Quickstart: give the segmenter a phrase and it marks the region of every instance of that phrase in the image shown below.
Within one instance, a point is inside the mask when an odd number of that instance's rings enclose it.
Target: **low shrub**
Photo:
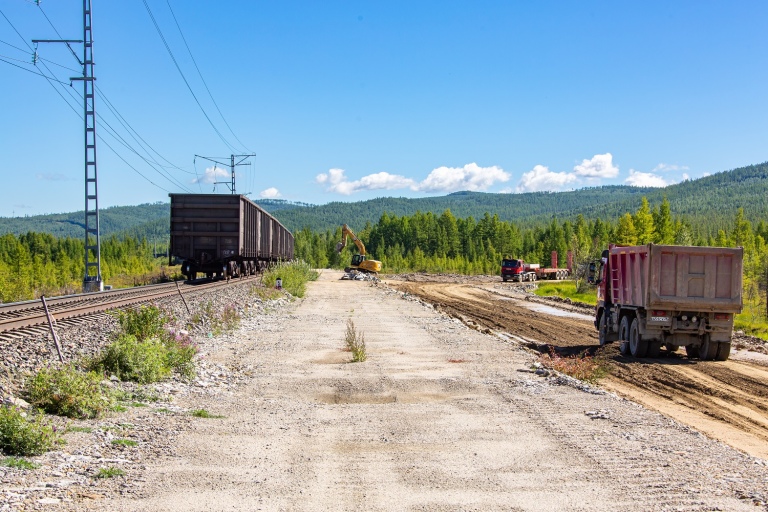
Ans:
[[[346,349],[352,353],[352,362],[362,362],[367,359],[366,346],[364,336],[362,333],[358,333],[352,319],[348,319],[345,336]]]
[[[541,364],[545,366],[580,380],[595,384],[603,377],[609,373],[609,364],[603,355],[599,353],[594,356],[590,356],[585,352],[581,354],[567,357],[562,357],[556,353],[553,347],[550,347],[549,353],[540,357]]]
[[[81,372],[70,365],[58,369],[48,368],[43,368],[27,380],[25,388],[28,401],[33,405],[40,408],[49,413],[72,418],[94,418],[113,405],[114,399],[109,388],[102,384],[102,377],[94,372]]]
[[[120,333],[133,336],[137,339],[142,341],[160,337],[164,334],[164,328],[170,319],[159,307],[146,305],[135,309],[129,309],[117,312],[117,319],[120,326]]]
[[[6,454],[10,455],[27,456],[38,455],[55,448],[62,440],[55,425],[46,420],[43,414],[36,414],[29,418],[25,417],[26,413],[15,407],[0,406],[0,450]]]
[[[192,377],[195,371],[194,360],[197,349],[187,338],[179,338],[167,336],[163,339],[152,338],[145,340],[139,340],[135,335],[127,334],[120,334],[100,355],[91,362],[92,369],[112,374],[125,381],[132,381],[145,384],[159,381],[167,377],[174,371],[188,378]]]
[[[231,332],[239,326],[241,319],[241,315],[234,305],[226,305],[223,310],[217,311],[211,301],[202,305],[198,311],[192,317],[190,324],[190,329],[196,326],[200,326],[205,329],[213,335],[217,336],[225,332]]]

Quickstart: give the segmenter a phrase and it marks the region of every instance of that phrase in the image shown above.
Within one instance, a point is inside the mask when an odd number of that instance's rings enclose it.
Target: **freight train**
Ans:
[[[201,194],[170,194],[171,209],[170,220],[170,245],[169,262],[181,262],[183,274],[190,280],[196,278],[200,272],[210,278],[217,277],[226,278],[244,276],[256,273],[273,263],[294,259],[294,236],[279,221],[243,195]]]

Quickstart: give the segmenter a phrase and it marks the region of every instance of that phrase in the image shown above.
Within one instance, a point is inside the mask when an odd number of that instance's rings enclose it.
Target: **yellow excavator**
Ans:
[[[382,268],[382,262],[375,260],[370,260],[366,259],[366,253],[365,246],[348,226],[345,223],[342,227],[342,239],[336,246],[336,250],[339,254],[346,246],[348,237],[351,237],[353,241],[359,250],[359,254],[353,255],[350,267],[345,268],[345,272],[349,272],[353,270],[369,273],[377,274]]]

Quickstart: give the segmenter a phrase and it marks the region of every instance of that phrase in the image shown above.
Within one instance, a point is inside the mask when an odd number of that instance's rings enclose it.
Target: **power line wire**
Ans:
[[[112,103],[103,91],[97,85],[96,89],[100,96],[105,102],[107,106],[129,132],[131,132],[147,147],[161,159],[165,161],[171,167],[187,174],[195,174],[194,172],[188,171],[174,164],[152,147],[128,122],[120,113],[116,107]],[[159,166],[168,168],[168,166],[163,166],[153,158],[153,161]]]
[[[166,0],[168,6],[177,28],[201,80],[209,96],[225,124],[230,132],[241,145],[245,149],[249,152],[253,153],[237,136],[234,132],[221,111],[210,90],[198,66],[189,46],[172,8],[169,0]]]
[[[177,70],[180,74],[185,84],[192,95],[195,101],[205,117],[213,129],[222,141],[231,151],[235,152],[234,148],[224,137],[216,127],[202,106],[181,69],[162,32],[146,0],[142,0],[146,9],[163,43]]]

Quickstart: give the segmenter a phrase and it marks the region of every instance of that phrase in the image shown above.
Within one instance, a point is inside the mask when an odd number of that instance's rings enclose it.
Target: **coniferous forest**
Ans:
[[[506,194],[457,193],[438,198],[406,199],[389,198],[353,203],[330,203],[321,207],[275,200],[260,203],[295,233],[296,256],[317,268],[342,268],[348,265],[355,248],[351,243],[341,255],[334,252],[344,223],[350,224],[365,245],[370,258],[381,260],[384,274],[416,271],[470,274],[498,274],[502,257],[514,257],[549,267],[551,251],[558,251],[560,268],[566,266],[566,253],[571,250],[577,269],[596,257],[610,243],[630,245],[647,243],[744,247],[744,301],[761,319],[765,317],[765,293],[768,270],[768,163],[718,174],[660,189],[640,189],[632,187],[603,187],[562,193]],[[75,213],[27,218],[0,219],[0,260],[0,300],[8,302],[79,291],[82,283],[84,243],[79,235],[83,228],[74,224]],[[106,233],[102,232],[102,275],[106,284],[129,285],[139,276],[158,270],[168,259],[155,256],[166,251],[168,236],[168,207],[161,204],[106,209]]]

